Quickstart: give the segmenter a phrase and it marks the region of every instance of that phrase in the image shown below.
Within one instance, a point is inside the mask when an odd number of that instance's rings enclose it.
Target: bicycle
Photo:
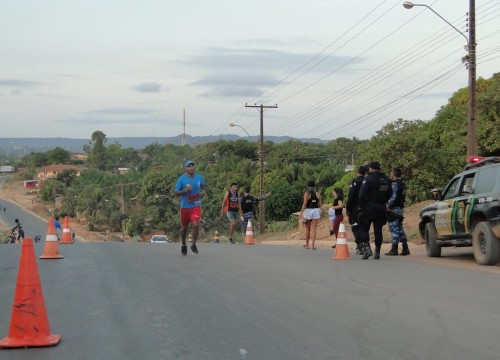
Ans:
[[[5,241],[3,241],[7,244],[13,244],[17,242],[18,235],[18,231],[16,230],[12,230],[10,235],[6,236]]]

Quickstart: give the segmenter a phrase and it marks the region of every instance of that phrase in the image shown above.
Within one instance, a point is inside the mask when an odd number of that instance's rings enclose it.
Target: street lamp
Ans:
[[[472,156],[477,155],[476,122],[476,107],[475,103],[476,87],[476,54],[475,31],[475,0],[469,0],[469,37],[468,37],[430,7],[424,4],[414,4],[410,1],[405,1],[402,6],[407,9],[411,9],[415,6],[422,6],[427,8],[433,12],[466,39],[467,45],[467,50],[468,54],[465,59],[468,69],[468,125],[467,152],[467,156]]]
[[[232,123],[228,124],[232,127],[238,127],[242,129],[243,129],[243,131],[248,135],[246,136],[250,137],[250,135],[245,129],[245,128],[239,125]]]

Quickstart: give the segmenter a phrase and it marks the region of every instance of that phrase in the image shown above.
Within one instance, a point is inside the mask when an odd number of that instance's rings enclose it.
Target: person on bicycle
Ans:
[[[15,221],[16,225],[11,229],[12,232],[16,230],[17,230],[18,234],[17,238],[16,240],[18,241],[22,239],[24,239],[24,232],[23,227],[19,220],[20,219],[15,219]]]

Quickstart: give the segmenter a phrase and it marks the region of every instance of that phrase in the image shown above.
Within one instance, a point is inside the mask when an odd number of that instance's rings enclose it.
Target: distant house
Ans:
[[[38,180],[28,180],[24,181],[24,188],[36,188],[38,185]]]
[[[78,153],[76,154],[72,154],[70,157],[71,160],[86,161],[88,157],[88,155],[86,154],[82,154]]]
[[[56,177],[57,175],[65,170],[74,170],[76,171],[76,175],[79,176],[80,174],[80,168],[76,166],[72,165],[49,165],[38,170],[37,174],[37,178],[42,180],[44,179],[48,179]]]
[[[0,166],[0,173],[13,173],[15,170],[16,169],[12,166]]]

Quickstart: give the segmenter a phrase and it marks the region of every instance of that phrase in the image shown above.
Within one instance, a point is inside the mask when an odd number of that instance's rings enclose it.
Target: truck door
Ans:
[[[462,177],[458,177],[452,180],[448,186],[443,196],[443,200],[438,203],[435,222],[438,237],[459,238],[470,234],[469,223],[469,217],[472,207],[474,199],[473,194],[473,184],[475,173],[470,173]]]
[[[450,181],[443,194],[442,200],[437,203],[437,207],[435,221],[435,227],[439,238],[451,237],[453,233],[452,226],[452,213],[454,209],[454,202],[457,195],[460,184],[461,177],[456,177]]]

